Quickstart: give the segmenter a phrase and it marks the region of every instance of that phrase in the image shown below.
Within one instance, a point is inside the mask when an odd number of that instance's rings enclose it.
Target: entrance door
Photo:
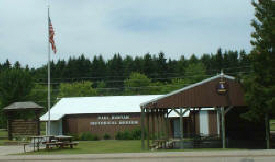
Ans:
[[[178,119],[174,119],[173,122],[173,127],[174,133],[173,131],[174,135],[174,138],[180,138],[180,120]]]
[[[206,135],[210,134],[209,133],[209,122],[208,115],[208,111],[200,111],[200,133]]]

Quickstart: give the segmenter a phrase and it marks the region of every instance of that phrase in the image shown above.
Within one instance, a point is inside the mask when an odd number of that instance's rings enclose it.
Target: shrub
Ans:
[[[117,140],[133,140],[134,139],[133,134],[134,133],[127,131],[129,130],[126,130],[123,132],[120,131],[116,133],[115,138]]]
[[[94,141],[99,140],[98,136],[96,135],[91,134],[91,132],[85,132],[80,135],[80,140],[85,141]]]
[[[105,133],[103,137],[104,140],[108,140],[112,138],[111,137],[109,134]]]
[[[140,140],[141,138],[141,132],[140,128],[135,128],[137,129],[132,130],[131,134],[132,133],[133,140]],[[145,134],[145,136],[146,136],[146,135]]]
[[[100,139],[98,135],[94,134],[96,135],[93,135],[93,141],[98,141]]]
[[[75,141],[80,141],[81,139],[79,134],[70,134],[68,135],[72,136],[72,140]]]
[[[133,137],[131,133],[127,130],[125,130],[123,134],[123,140],[133,140]]]
[[[123,140],[123,132],[118,131],[115,136],[115,139],[118,140]]]

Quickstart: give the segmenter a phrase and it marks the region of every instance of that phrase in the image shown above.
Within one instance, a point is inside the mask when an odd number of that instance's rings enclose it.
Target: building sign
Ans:
[[[216,89],[217,93],[220,95],[225,95],[227,93],[228,89],[228,85],[225,81],[224,82],[222,78],[221,81],[217,84]]]
[[[128,120],[126,121],[104,121],[90,122],[90,125],[127,125],[125,124],[129,125],[138,124],[138,121]]]
[[[130,118],[131,117],[127,114],[114,114],[109,116],[107,115],[99,115],[97,118],[98,121],[90,122],[90,125],[129,125],[138,124],[140,123],[136,120],[129,120]]]

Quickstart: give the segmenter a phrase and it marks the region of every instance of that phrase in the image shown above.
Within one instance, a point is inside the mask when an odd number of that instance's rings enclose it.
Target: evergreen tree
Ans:
[[[217,51],[215,59],[215,66],[216,64],[215,68],[218,74],[219,73],[220,73],[223,68],[223,64],[224,60],[223,62],[223,56],[221,48],[220,47]]]
[[[166,82],[169,80],[165,79],[164,79],[167,75],[166,76],[167,72],[167,59],[165,58],[165,54],[162,52],[160,52],[158,56],[157,63],[157,65],[158,77],[162,78],[162,82]]]
[[[201,61],[204,65],[206,69],[206,74],[211,75],[212,73],[213,65],[211,60],[211,56],[208,54],[203,54],[201,58]]]
[[[189,61],[190,64],[195,64],[199,62],[199,61],[195,54],[192,54]]]
[[[19,69],[20,69],[21,66],[19,62],[17,60],[14,65],[14,68]]]
[[[124,75],[126,76],[128,76],[134,71],[136,70],[133,68],[133,61],[134,63],[132,56],[127,55],[123,62],[124,66]]]
[[[32,79],[29,73],[21,69],[6,69],[0,73],[0,101],[1,105],[0,110],[0,127],[5,127],[6,123],[4,115],[2,110],[1,109],[6,106],[14,102],[25,101],[27,100],[27,97],[31,89],[32,85]]]
[[[252,65],[254,73],[250,75],[246,80],[246,100],[250,107],[250,110],[243,116],[247,119],[252,120],[263,121],[264,118],[266,122],[267,148],[269,148],[269,115],[273,113],[274,115],[275,107],[275,56],[275,2],[271,0],[261,0],[258,2],[252,2],[252,4],[256,10],[256,19],[252,20],[251,26],[252,25],[256,31],[251,34],[252,38],[251,43],[253,45],[253,49],[251,52]]]
[[[186,61],[184,56],[183,54],[180,58],[180,59],[177,64],[176,73],[180,75],[184,75],[184,69],[187,65],[187,59]]]
[[[2,67],[4,68],[2,69],[7,69],[11,68],[11,64],[8,60],[8,58],[5,63],[4,63]]]
[[[148,52],[144,57],[144,73],[147,75],[151,75],[155,73],[156,73],[155,64],[151,57],[151,56]]]

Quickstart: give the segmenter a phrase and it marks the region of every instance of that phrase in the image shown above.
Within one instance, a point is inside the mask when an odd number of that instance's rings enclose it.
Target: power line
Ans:
[[[89,77],[91,76],[83,77],[79,76],[77,77],[70,77],[60,78],[62,77],[58,78],[52,78],[52,80],[64,80],[81,79],[99,79],[116,78],[124,78],[128,76],[95,76]],[[236,67],[222,68],[224,70],[236,69],[251,68],[251,66],[234,66]],[[177,73],[155,73],[153,74],[147,74],[148,76],[155,75],[163,75],[168,74],[181,75],[183,74]],[[185,77],[191,76],[189,75],[185,75],[188,74],[194,74],[194,72],[185,72],[184,74],[184,78]],[[216,72],[219,70],[206,70],[209,72]],[[38,78],[35,80],[41,80],[46,79],[48,78]],[[210,76],[212,75],[208,75],[206,76]],[[153,78],[151,79],[155,79],[157,78]]]
[[[210,77],[214,75],[210,75],[204,74],[206,75],[195,74],[197,75],[188,75],[169,77],[150,78],[148,78],[155,81],[157,80],[161,80],[178,79],[192,79],[198,77]],[[62,83],[74,83],[73,80],[80,82],[91,81],[89,77],[85,78],[84,80],[84,78],[76,79],[78,78],[69,79],[67,79],[72,81],[70,82],[51,82],[51,85],[58,85]],[[99,82],[110,83],[124,83],[127,79],[137,81],[142,80],[144,79],[131,79],[127,78],[124,80],[103,80],[103,79]],[[226,73],[229,74],[235,75],[240,74],[249,74],[252,72],[237,71],[239,72]],[[34,84],[45,85],[49,83],[43,82],[37,82]]]

